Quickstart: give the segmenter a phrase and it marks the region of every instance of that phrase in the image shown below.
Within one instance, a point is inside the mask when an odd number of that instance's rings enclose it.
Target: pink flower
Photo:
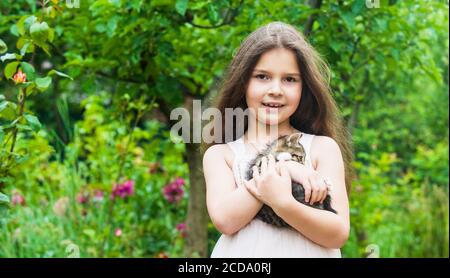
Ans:
[[[184,184],[184,180],[178,177],[175,181],[167,185],[163,188],[163,193],[165,198],[168,202],[172,203],[180,201],[183,197],[184,195],[184,191],[182,187]]]
[[[176,229],[181,232],[186,230],[186,224],[184,223],[179,223],[176,225]]]
[[[103,201],[104,197],[104,192],[100,190],[99,191],[98,189],[94,191],[93,201],[97,203],[99,203]]]
[[[13,206],[20,205],[25,205],[25,198],[19,192],[15,191],[14,190],[11,198],[11,202]]]
[[[79,204],[86,204],[89,200],[89,194],[85,192],[82,192],[77,194],[76,199]]]
[[[175,183],[181,186],[185,184],[185,182],[183,178],[178,177],[174,182]]]
[[[176,225],[176,228],[183,238],[185,238],[187,235],[187,231],[186,229],[187,227],[185,223],[180,223]]]
[[[19,69],[17,73],[13,76],[13,81],[14,79],[15,84],[20,84],[26,82],[26,74],[24,73]]]
[[[116,228],[115,232],[115,236],[118,237],[120,237],[122,234],[122,230],[120,228]]]
[[[121,184],[115,185],[114,186],[112,190],[112,193],[111,198],[114,199],[119,196],[122,200],[123,199],[128,196],[130,196],[134,194],[134,182],[132,179]]]

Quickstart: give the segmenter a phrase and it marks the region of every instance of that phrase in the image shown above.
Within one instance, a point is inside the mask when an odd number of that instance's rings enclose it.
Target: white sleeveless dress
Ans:
[[[323,247],[313,242],[292,228],[279,228],[264,222],[258,219],[254,219],[233,235],[221,235],[214,248],[211,255],[212,258],[226,258],[230,257],[241,258],[256,258],[287,257],[332,258],[340,258],[341,254],[340,249],[332,249]],[[233,172],[237,186],[245,186],[242,181],[245,176],[246,167],[255,155],[247,151],[242,137],[235,141],[227,143],[234,153]],[[305,164],[312,168],[310,153],[311,143],[315,135],[304,133],[299,142],[304,146],[306,155]]]

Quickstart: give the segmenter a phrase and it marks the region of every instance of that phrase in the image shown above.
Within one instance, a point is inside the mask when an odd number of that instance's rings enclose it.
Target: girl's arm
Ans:
[[[251,195],[244,186],[237,187],[234,178],[233,173],[225,159],[225,148],[230,148],[226,145],[214,145],[205,152],[203,159],[203,167],[206,184],[206,190],[207,206],[208,212],[212,221],[215,226],[221,233],[229,235],[238,231],[244,226],[251,221],[262,207],[262,202]]]
[[[345,180],[344,165],[341,153],[339,147],[335,141],[329,137],[317,136],[319,145],[317,159],[318,163],[316,171],[318,171],[322,177],[329,177],[334,186],[330,193],[332,200],[332,207],[337,211],[337,215],[328,211],[312,208],[298,202],[293,197],[289,198],[287,202],[278,204],[273,207],[274,211],[289,224],[303,235],[320,245],[330,248],[341,248],[348,239],[350,227],[348,198],[345,186]],[[292,180],[298,180],[303,166],[298,164],[298,171],[292,171]]]

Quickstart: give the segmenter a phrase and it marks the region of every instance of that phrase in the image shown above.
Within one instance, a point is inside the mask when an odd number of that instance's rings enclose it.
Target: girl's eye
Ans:
[[[259,75],[254,76],[258,79],[266,80],[266,77],[268,79],[267,75],[261,74],[257,74]]]
[[[259,74],[255,75],[255,78],[262,80],[268,80],[270,79],[268,75],[262,74]],[[294,83],[299,81],[296,78],[292,77],[288,77],[284,79],[289,83]]]
[[[286,80],[287,81],[290,83],[295,82],[297,82],[297,79],[292,77],[287,77]]]

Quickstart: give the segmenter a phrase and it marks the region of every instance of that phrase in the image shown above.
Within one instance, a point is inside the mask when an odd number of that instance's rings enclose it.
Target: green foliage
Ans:
[[[174,144],[169,140],[170,134],[156,121],[147,122],[145,128],[136,127],[133,132],[134,140],[128,145],[129,151],[120,183],[130,179],[135,183],[135,192],[124,199],[110,197],[119,171],[121,154],[129,137],[126,131],[128,123],[117,120],[111,120],[113,113],[107,111],[102,105],[105,94],[101,97],[93,96],[86,99],[83,103],[85,110],[84,119],[75,125],[74,141],[66,147],[67,156],[64,163],[52,159],[54,151],[48,142],[49,136],[41,131],[34,138],[19,140],[18,151],[28,147],[33,150],[27,161],[14,169],[17,184],[10,190],[22,193],[26,201],[25,207],[17,204],[11,209],[10,215],[2,228],[1,242],[9,242],[0,248],[0,257],[66,257],[71,254],[66,251],[68,241],[78,247],[80,257],[154,257],[163,252],[172,257],[182,256],[184,240],[181,233],[175,228],[177,224],[184,222],[185,218],[187,195],[178,203],[170,203],[164,197],[162,190],[165,185],[173,181],[174,176],[184,177],[187,173],[187,167],[182,160],[184,144]],[[103,192],[102,198],[95,199],[95,192]]]
[[[0,39],[0,54],[2,54],[6,52],[7,50],[7,46],[4,41]]]
[[[366,248],[370,243],[379,246],[379,257],[448,257],[448,218],[449,214],[448,199],[448,180],[437,180],[433,178],[434,174],[428,170],[425,162],[428,158],[419,145],[415,159],[418,163],[409,167],[406,172],[396,176],[396,165],[402,162],[393,154],[382,153],[380,157],[371,156],[370,163],[368,167],[360,163],[356,165],[359,173],[358,180],[355,184],[351,200],[352,237],[349,244],[344,247],[344,254],[351,257],[366,256]],[[448,168],[448,143],[440,142],[434,150],[428,150],[433,156],[443,158],[433,167],[440,168]],[[440,172],[439,176],[446,175]]]
[[[37,77],[36,70],[32,63],[23,61],[27,53],[34,55],[37,47],[42,48],[49,56],[49,43],[53,42],[54,32],[45,21],[40,21],[35,15],[24,15],[11,27],[12,33],[18,37],[16,46],[20,51],[20,55],[16,53],[7,53],[0,57],[3,63],[7,62],[3,72],[6,79],[14,82],[17,89],[17,104],[12,101],[8,101],[2,94],[0,105],[1,118],[0,127],[1,132],[0,141],[2,148],[0,152],[0,186],[11,177],[10,173],[18,164],[27,159],[27,150],[22,153],[15,152],[15,148],[20,131],[21,132],[31,131],[36,132],[41,128],[41,124],[38,118],[27,111],[26,104],[26,99],[32,95],[36,91],[42,92],[48,89],[52,82],[50,75],[57,74],[57,75],[70,78],[71,77],[53,70],[46,77]],[[2,40],[0,40],[1,53],[6,52],[7,48],[6,43]]]
[[[0,257],[61,257],[74,256],[89,257],[127,257],[182,256],[184,240],[174,226],[186,220],[187,196],[178,204],[169,204],[160,190],[176,177],[187,178],[189,158],[185,157],[185,146],[169,141],[167,112],[192,98],[209,99],[217,92],[217,84],[241,41],[257,27],[275,20],[285,21],[303,30],[309,18],[314,18],[307,38],[330,65],[332,91],[354,139],[357,177],[350,194],[351,216],[351,236],[343,250],[344,257],[367,257],[370,248],[376,247],[381,257],[448,257],[448,5],[442,1],[381,1],[380,8],[368,8],[363,1],[322,1],[318,9],[311,8],[306,1],[139,1],[83,1],[78,9],[68,9],[63,1],[49,1],[43,9],[30,1],[12,1],[1,8],[0,27],[0,89],[0,217]],[[135,194],[124,199],[109,199],[114,185],[128,181],[134,180]],[[210,222],[208,244],[209,252],[220,235]],[[14,77],[20,69],[26,76],[26,82],[16,84]],[[93,196],[98,190],[105,194],[102,202],[94,202]],[[89,203],[77,202],[83,194],[90,196]],[[116,237],[116,228],[123,232]]]

